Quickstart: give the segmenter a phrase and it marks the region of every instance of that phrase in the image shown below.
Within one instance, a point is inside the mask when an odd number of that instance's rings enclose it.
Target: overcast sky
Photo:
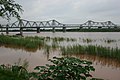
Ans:
[[[106,21],[110,20],[115,23],[120,24],[120,0],[15,0],[15,1],[23,6],[24,11],[22,15],[21,15],[23,19],[30,20],[40,21],[44,20],[48,20],[55,19],[59,21],[59,22],[66,23],[82,23],[88,21],[86,20],[101,21]]]

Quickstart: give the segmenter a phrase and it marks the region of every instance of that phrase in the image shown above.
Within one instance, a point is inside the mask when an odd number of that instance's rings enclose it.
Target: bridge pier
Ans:
[[[40,33],[40,27],[37,28],[37,33]]]
[[[52,31],[54,34],[55,30],[55,27],[53,27]]]
[[[66,27],[63,27],[63,32],[66,32]]]
[[[79,27],[79,29],[82,29],[84,27]]]
[[[98,27],[98,29],[101,29],[103,27]]]
[[[23,27],[20,27],[20,34],[22,37],[23,33]]]
[[[8,29],[9,25],[6,25],[6,34],[9,34],[9,27]]]
[[[0,23],[1,33],[2,31],[2,25]]]
[[[110,26],[108,26],[108,29],[110,29]]]
[[[88,27],[88,29],[91,29],[91,27]]]
[[[9,34],[9,31],[7,26],[6,29],[6,34]]]

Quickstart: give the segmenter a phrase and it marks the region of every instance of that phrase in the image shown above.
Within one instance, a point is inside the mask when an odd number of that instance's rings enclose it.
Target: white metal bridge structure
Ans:
[[[91,20],[89,20],[86,22],[82,24],[67,24],[61,23],[55,20],[43,21],[30,21],[22,19],[20,19],[20,20],[10,24],[4,25],[0,25],[0,28],[6,28],[6,33],[8,34],[9,33],[9,29],[11,28],[14,29],[19,28],[20,34],[22,34],[23,30],[24,29],[35,28],[37,32],[38,33],[39,33],[41,28],[48,29],[46,28],[50,29],[51,28],[54,33],[55,31],[55,29],[60,28],[62,28],[64,32],[65,32],[67,28],[76,28],[80,29],[85,28],[89,29],[94,28],[118,28],[118,25],[117,25],[110,21],[102,22],[95,22]]]

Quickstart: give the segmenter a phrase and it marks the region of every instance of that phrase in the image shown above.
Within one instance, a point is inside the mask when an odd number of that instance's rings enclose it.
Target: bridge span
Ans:
[[[67,28],[75,28],[80,29],[84,28],[88,29],[95,28],[118,28],[118,25],[117,25],[110,21],[102,22],[95,22],[91,20],[89,20],[86,22],[82,24],[67,24],[61,23],[55,20],[43,21],[30,21],[22,19],[13,23],[4,25],[0,25],[0,28],[3,29],[5,28],[6,30],[7,35],[9,33],[9,29],[19,29],[21,35],[23,33],[23,29],[32,29],[30,28],[36,29],[37,33],[41,32],[40,31],[40,29],[52,29],[53,32],[55,32],[55,29],[60,28],[64,29],[63,30],[63,32],[65,32]]]

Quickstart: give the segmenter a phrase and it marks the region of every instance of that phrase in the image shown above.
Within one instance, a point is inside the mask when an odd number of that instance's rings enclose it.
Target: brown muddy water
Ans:
[[[52,38],[56,37],[73,38],[77,40],[73,42],[67,42],[65,41],[60,43],[59,45],[61,45],[65,46],[77,44],[84,45],[101,45],[107,47],[116,48],[117,46],[120,50],[120,33],[118,32],[85,32],[65,32],[67,33],[58,32],[54,33],[50,32],[42,32],[38,34],[36,33],[25,33],[22,35],[27,36],[31,36],[54,37]],[[0,64],[14,64],[21,60],[21,65],[25,60],[29,62],[29,65],[28,70],[32,71],[34,67],[40,65],[44,65],[50,62],[47,60],[55,56],[59,57],[63,56],[62,55],[59,49],[54,50],[50,50],[50,52],[48,53],[43,49],[32,51],[26,50],[19,48],[15,48],[8,46],[1,46],[0,49]],[[81,59],[89,60],[93,62],[93,66],[95,67],[95,72],[92,72],[93,76],[93,77],[100,78],[107,80],[120,80],[120,62],[115,60],[101,57],[89,55],[71,55],[69,56],[74,56]],[[10,33],[10,35],[13,35],[17,33],[15,33]],[[107,40],[111,40],[111,42],[109,41]]]

